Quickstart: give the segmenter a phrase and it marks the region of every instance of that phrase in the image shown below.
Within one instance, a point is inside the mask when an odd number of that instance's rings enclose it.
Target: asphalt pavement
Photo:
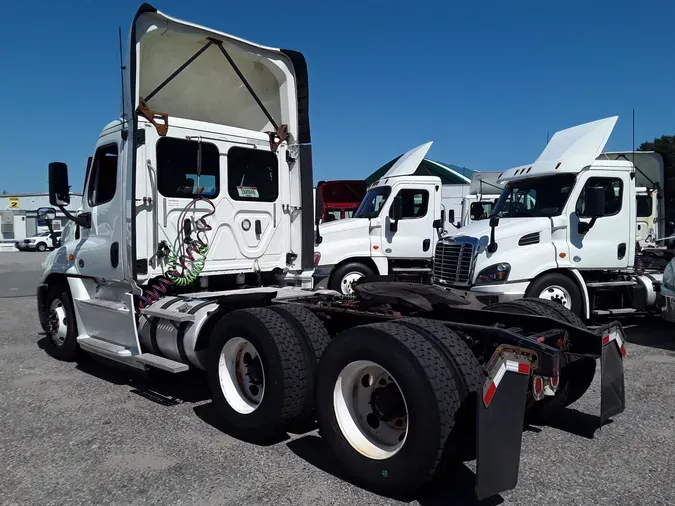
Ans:
[[[22,296],[35,295],[35,289],[39,281],[39,265],[49,253],[31,252],[16,252],[0,252],[0,298],[7,297],[18,297]]]
[[[414,497],[381,497],[344,481],[316,431],[295,436],[268,446],[259,446],[232,438],[220,429],[211,409],[208,392],[199,376],[187,379],[181,376],[150,379],[91,359],[78,364],[58,362],[40,349],[45,339],[37,320],[34,290],[35,273],[9,268],[0,256],[0,285],[17,288],[15,297],[0,299],[0,317],[5,325],[0,341],[0,505],[240,505],[383,505],[387,504],[464,505],[476,504],[472,491],[475,479],[471,464]],[[598,378],[587,395],[564,412],[554,427],[530,427],[524,434],[518,488],[484,503],[514,505],[675,505],[675,333],[667,328],[630,328],[626,366],[627,410],[598,431],[594,430],[600,405]]]

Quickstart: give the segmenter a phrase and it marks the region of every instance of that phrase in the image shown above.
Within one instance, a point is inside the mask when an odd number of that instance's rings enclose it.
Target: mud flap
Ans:
[[[517,484],[520,458],[522,437],[530,370],[530,363],[527,357],[497,351],[488,365],[488,377],[484,383],[482,397],[477,404],[477,433],[476,496],[480,500],[514,488]]]
[[[604,425],[609,418],[625,411],[625,389],[623,363],[623,359],[626,354],[624,343],[624,334],[619,326],[614,326],[609,328],[603,336],[601,355],[601,405],[600,426]]]

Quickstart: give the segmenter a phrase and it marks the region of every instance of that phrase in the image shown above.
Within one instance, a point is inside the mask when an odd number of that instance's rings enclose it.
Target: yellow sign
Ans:
[[[18,209],[20,206],[20,199],[15,197],[9,197],[9,208],[12,209]]]

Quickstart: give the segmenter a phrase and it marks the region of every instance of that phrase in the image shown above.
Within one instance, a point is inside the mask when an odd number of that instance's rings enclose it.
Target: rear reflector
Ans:
[[[603,346],[609,345],[608,344],[613,341],[616,341],[618,347],[619,347],[622,357],[626,357],[627,353],[625,347],[620,331],[615,329],[616,328],[611,328],[608,334],[603,336],[602,343]]]
[[[529,375],[530,373],[530,364],[527,362],[523,362],[502,358],[497,361],[491,371],[488,371],[491,381],[484,387],[483,400],[486,408],[488,407],[502,379],[507,372],[512,372],[520,374]]]

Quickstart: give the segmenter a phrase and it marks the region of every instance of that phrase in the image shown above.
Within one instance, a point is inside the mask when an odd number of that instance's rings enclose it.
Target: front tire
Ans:
[[[415,490],[431,481],[441,468],[442,457],[460,405],[457,385],[447,361],[434,345],[413,329],[388,322],[355,327],[342,333],[333,340],[326,350],[319,365],[320,374],[317,378],[315,402],[320,433],[333,453],[353,480],[366,488],[383,493]]]
[[[47,249],[47,247],[45,243],[39,242],[36,247],[37,251],[42,252],[46,251]]]
[[[61,284],[51,285],[45,298],[44,310],[47,324],[45,350],[53,357],[63,361],[73,361],[80,357],[80,349],[77,342],[78,330],[71,296],[67,287]]]
[[[557,273],[549,273],[533,280],[528,287],[525,294],[526,298],[538,298],[555,302],[578,316],[582,314],[583,303],[581,293],[575,281],[563,274]]]
[[[268,308],[251,308],[232,311],[224,316],[215,326],[210,343],[207,363],[208,377],[214,405],[221,420],[232,435],[250,441],[265,442],[282,433],[288,425],[294,422],[303,415],[308,402],[307,397],[309,390],[309,365],[301,342],[302,338],[282,316]]]
[[[366,276],[372,276],[376,273],[368,266],[359,262],[350,262],[336,269],[331,275],[329,280],[328,287],[345,295],[350,295],[353,293],[352,284],[357,280]]]

